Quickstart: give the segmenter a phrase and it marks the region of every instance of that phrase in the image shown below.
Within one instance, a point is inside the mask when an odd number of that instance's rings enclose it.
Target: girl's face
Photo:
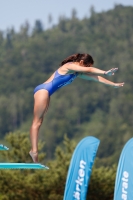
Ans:
[[[79,63],[79,65],[85,67],[90,67],[94,65],[92,64],[91,63],[86,66],[83,64],[83,60],[82,59]]]
[[[93,66],[94,65],[90,63],[90,64],[86,66],[89,67]]]

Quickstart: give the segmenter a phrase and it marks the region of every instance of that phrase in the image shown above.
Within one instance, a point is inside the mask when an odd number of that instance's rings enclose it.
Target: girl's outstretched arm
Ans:
[[[89,75],[89,74],[93,75],[91,74],[98,75],[102,75],[111,76],[115,74],[115,72],[119,69],[117,68],[113,68],[107,71],[100,70],[96,68],[92,67],[91,66],[91,72],[87,74]],[[99,72],[100,72],[100,73],[99,74]],[[104,73],[103,74],[103,72],[104,72]]]
[[[108,80],[100,76],[96,76],[80,73],[79,73],[78,77],[86,80],[90,80],[102,83],[108,85],[115,87],[113,88],[118,88],[124,86],[124,82],[122,83],[115,83]]]
[[[92,66],[88,67],[80,66],[80,65],[72,63],[67,63],[65,67],[65,65],[63,66],[69,70],[69,71],[76,72],[81,72],[86,73],[97,74],[110,76],[114,75],[114,73],[119,69],[117,68],[113,68],[107,71],[102,70],[94,67],[93,66],[91,67]]]

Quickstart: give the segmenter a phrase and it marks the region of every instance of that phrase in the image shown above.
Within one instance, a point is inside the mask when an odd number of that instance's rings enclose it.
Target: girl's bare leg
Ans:
[[[30,130],[30,136],[32,148],[30,152],[29,152],[34,162],[38,162],[38,135],[40,127],[43,121],[44,114],[47,112],[49,105],[50,99],[48,91],[47,91],[43,89],[38,91],[37,91],[34,96],[34,111],[33,120]]]

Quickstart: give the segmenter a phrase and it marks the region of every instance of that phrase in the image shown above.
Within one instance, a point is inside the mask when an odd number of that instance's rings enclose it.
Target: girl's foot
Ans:
[[[34,152],[30,151],[29,153],[34,163],[38,163],[38,152]]]

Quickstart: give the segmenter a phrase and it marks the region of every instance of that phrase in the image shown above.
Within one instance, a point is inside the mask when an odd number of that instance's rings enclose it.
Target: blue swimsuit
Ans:
[[[69,84],[77,77],[78,73],[76,72],[75,74],[71,74],[63,75],[59,74],[58,71],[56,71],[54,77],[52,81],[48,83],[44,83],[37,86],[34,90],[34,94],[39,90],[44,89],[48,91],[50,96],[57,90],[62,87]]]

